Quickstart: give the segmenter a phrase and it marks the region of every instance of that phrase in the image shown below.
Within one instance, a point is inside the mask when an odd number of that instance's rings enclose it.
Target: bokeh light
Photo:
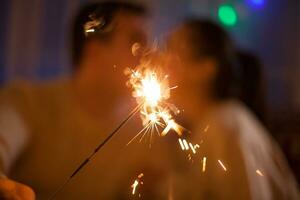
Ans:
[[[234,26],[237,22],[237,15],[236,11],[232,6],[228,5],[221,5],[218,10],[218,16],[220,21],[225,25],[230,26]]]
[[[247,0],[250,5],[255,8],[263,8],[265,6],[266,0]]]

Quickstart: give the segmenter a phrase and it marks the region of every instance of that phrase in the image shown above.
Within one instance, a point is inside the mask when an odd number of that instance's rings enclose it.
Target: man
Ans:
[[[74,169],[106,135],[130,110],[132,103],[125,98],[130,96],[130,91],[125,87],[126,78],[123,73],[124,67],[134,67],[140,58],[132,54],[131,49],[133,44],[137,42],[142,45],[146,43],[146,36],[143,27],[145,23],[145,8],[127,3],[107,2],[91,4],[81,9],[75,21],[72,35],[74,72],[71,79],[41,86],[33,86],[24,84],[11,86],[0,92],[0,153],[1,169],[3,176],[0,181],[0,199],[15,199],[30,200],[35,198],[40,199],[47,199],[50,195],[67,177]],[[124,193],[115,191],[127,184],[124,177],[129,167],[124,160],[126,156],[116,147],[125,143],[124,139],[117,138],[110,143],[111,147],[104,148],[101,152],[101,159],[94,159],[92,164],[86,168],[85,175],[77,177],[56,199],[115,199],[124,198]],[[119,190],[128,190],[129,184]],[[9,178],[4,177],[11,170]],[[30,186],[25,186],[20,181]]]

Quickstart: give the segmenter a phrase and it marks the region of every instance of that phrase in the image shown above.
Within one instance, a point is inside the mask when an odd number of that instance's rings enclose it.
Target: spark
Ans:
[[[196,151],[192,143],[189,143],[189,145],[193,153],[196,154]]]
[[[145,175],[142,173],[138,175],[138,178],[141,178]]]
[[[191,149],[190,150],[194,153],[192,154],[196,154],[197,153],[196,149],[200,148],[200,145],[198,144],[193,145],[191,142],[187,142],[187,140],[179,138],[178,141],[180,145],[180,146],[183,151]]]
[[[205,157],[203,157],[202,164],[202,172],[205,172],[206,168],[206,162],[207,158]]]
[[[137,187],[139,184],[143,185],[143,181],[142,183],[141,178],[145,175],[142,173],[141,172],[138,176],[138,177],[131,186],[132,190],[132,195],[135,195],[137,188]],[[140,197],[140,194],[139,195]]]
[[[204,132],[207,132],[209,128],[209,125],[207,125],[204,130]]]
[[[226,167],[224,165],[221,160],[218,160],[218,161],[220,165],[223,169],[225,171],[227,171]]]
[[[186,150],[190,149],[189,148],[189,146],[186,140],[184,138],[183,143],[184,145]]]
[[[152,107],[156,106],[161,97],[161,87],[159,83],[155,74],[156,73],[149,73],[141,80],[142,88],[142,94],[145,98],[146,102]]]
[[[256,172],[259,176],[264,176],[262,172],[261,171],[257,169]]]
[[[185,150],[185,147],[181,139],[182,138],[177,139],[179,140],[179,144],[180,144],[182,150]]]
[[[190,162],[192,159],[191,154],[188,154],[188,158]]]
[[[139,183],[138,180],[135,180],[131,187],[133,188],[132,191],[132,195],[134,195],[136,190],[136,186],[137,187]]]

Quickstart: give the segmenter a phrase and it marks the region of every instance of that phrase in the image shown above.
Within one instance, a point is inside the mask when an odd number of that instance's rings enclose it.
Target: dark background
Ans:
[[[300,181],[300,91],[299,87],[300,79],[300,0],[175,0],[154,0],[144,1],[140,0],[135,2],[147,3],[153,13],[153,27],[152,36],[156,38],[167,32],[172,26],[177,24],[185,16],[189,14],[200,16],[210,17],[224,26],[233,36],[238,47],[249,50],[257,54],[263,62],[267,95],[267,100],[270,132],[277,140],[284,151],[294,172]],[[80,5],[89,1],[83,0],[1,0],[0,9],[0,86],[19,79],[23,79],[37,82],[55,79],[70,74],[69,47],[68,33],[72,17]],[[217,11],[224,5],[229,5],[235,10],[237,17],[237,22],[230,26],[222,24]]]

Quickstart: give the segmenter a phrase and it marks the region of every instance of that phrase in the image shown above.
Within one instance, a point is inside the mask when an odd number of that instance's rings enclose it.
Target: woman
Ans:
[[[171,65],[176,72],[175,76],[179,83],[179,87],[174,95],[178,105],[184,108],[184,115],[190,124],[190,128],[193,133],[188,140],[199,143],[200,147],[194,161],[201,164],[203,173],[199,173],[201,167],[197,164],[188,169],[178,166],[174,185],[179,184],[188,179],[190,180],[176,190],[178,197],[182,194],[189,195],[189,199],[298,199],[297,185],[278,146],[269,135],[267,131],[254,114],[241,102],[237,99],[239,92],[237,77],[239,71],[235,52],[232,42],[226,32],[216,24],[206,20],[191,19],[187,21],[171,34],[169,44],[172,59]],[[206,160],[206,169],[203,169],[204,156]]]

